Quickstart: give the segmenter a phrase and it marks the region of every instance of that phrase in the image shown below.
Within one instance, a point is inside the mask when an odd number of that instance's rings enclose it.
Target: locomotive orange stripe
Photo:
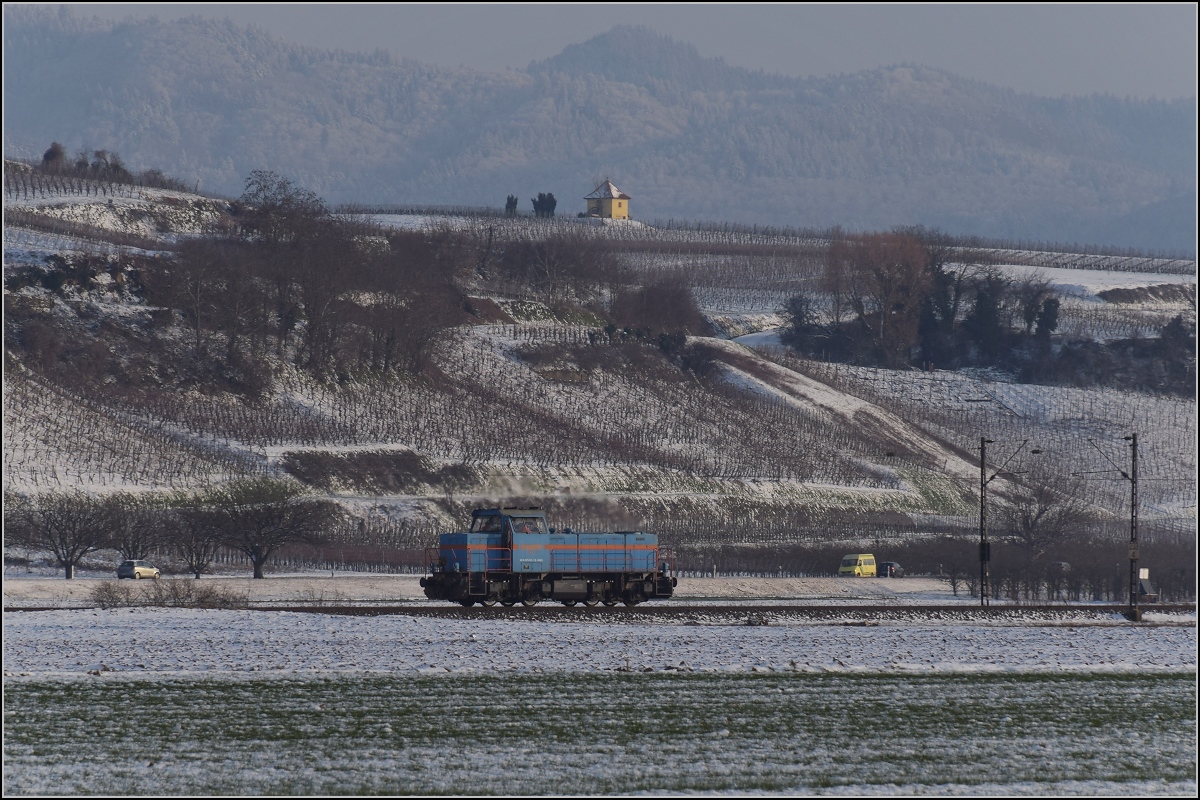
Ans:
[[[547,545],[539,547],[534,545],[526,545],[522,546],[515,546],[519,549],[574,550],[615,550],[650,550],[657,549],[657,546],[651,545],[631,545],[627,546],[619,545],[581,545],[577,546],[565,545]]]
[[[519,550],[554,550],[583,551],[606,550],[635,551],[652,551],[660,548],[655,545],[632,545],[628,546],[616,545],[581,545],[577,547],[568,545],[547,545],[543,546],[529,545],[515,545],[511,548],[499,546],[475,545],[462,545],[464,546],[448,545],[441,545],[440,549],[494,550],[498,551]]]

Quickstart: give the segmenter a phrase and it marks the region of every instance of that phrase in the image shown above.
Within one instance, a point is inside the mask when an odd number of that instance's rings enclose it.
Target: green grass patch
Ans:
[[[623,675],[368,676],[308,678],[51,681],[11,680],[5,685],[4,794],[606,794],[649,791],[813,792],[857,787],[886,792],[889,786],[1054,785],[1069,780],[1194,786],[1196,746],[1194,675],[920,676],[661,674]]]

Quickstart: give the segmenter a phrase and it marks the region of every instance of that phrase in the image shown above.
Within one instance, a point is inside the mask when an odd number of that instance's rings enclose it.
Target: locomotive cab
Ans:
[[[428,574],[420,581],[429,599],[450,600],[465,605],[534,605],[543,600],[555,600],[571,607],[581,602],[586,606],[626,604],[631,606],[648,599],[671,597],[678,580],[670,572],[669,553],[658,545],[658,535],[640,531],[608,533],[576,533],[567,528],[559,532],[549,527],[545,513],[536,507],[475,509],[467,532],[441,534],[438,548],[427,551]]]

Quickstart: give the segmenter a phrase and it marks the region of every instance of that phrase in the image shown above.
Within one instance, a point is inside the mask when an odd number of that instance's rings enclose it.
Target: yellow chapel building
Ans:
[[[620,191],[610,180],[606,179],[591,193],[585,196],[587,203],[586,216],[615,219],[629,219],[629,206],[630,196]]]

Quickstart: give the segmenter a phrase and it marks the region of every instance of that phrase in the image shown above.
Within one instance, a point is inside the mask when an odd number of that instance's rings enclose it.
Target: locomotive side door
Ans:
[[[512,519],[505,516],[501,531],[501,546],[503,554],[501,557],[507,560],[507,568],[510,572],[514,569],[513,546],[513,532]]]

